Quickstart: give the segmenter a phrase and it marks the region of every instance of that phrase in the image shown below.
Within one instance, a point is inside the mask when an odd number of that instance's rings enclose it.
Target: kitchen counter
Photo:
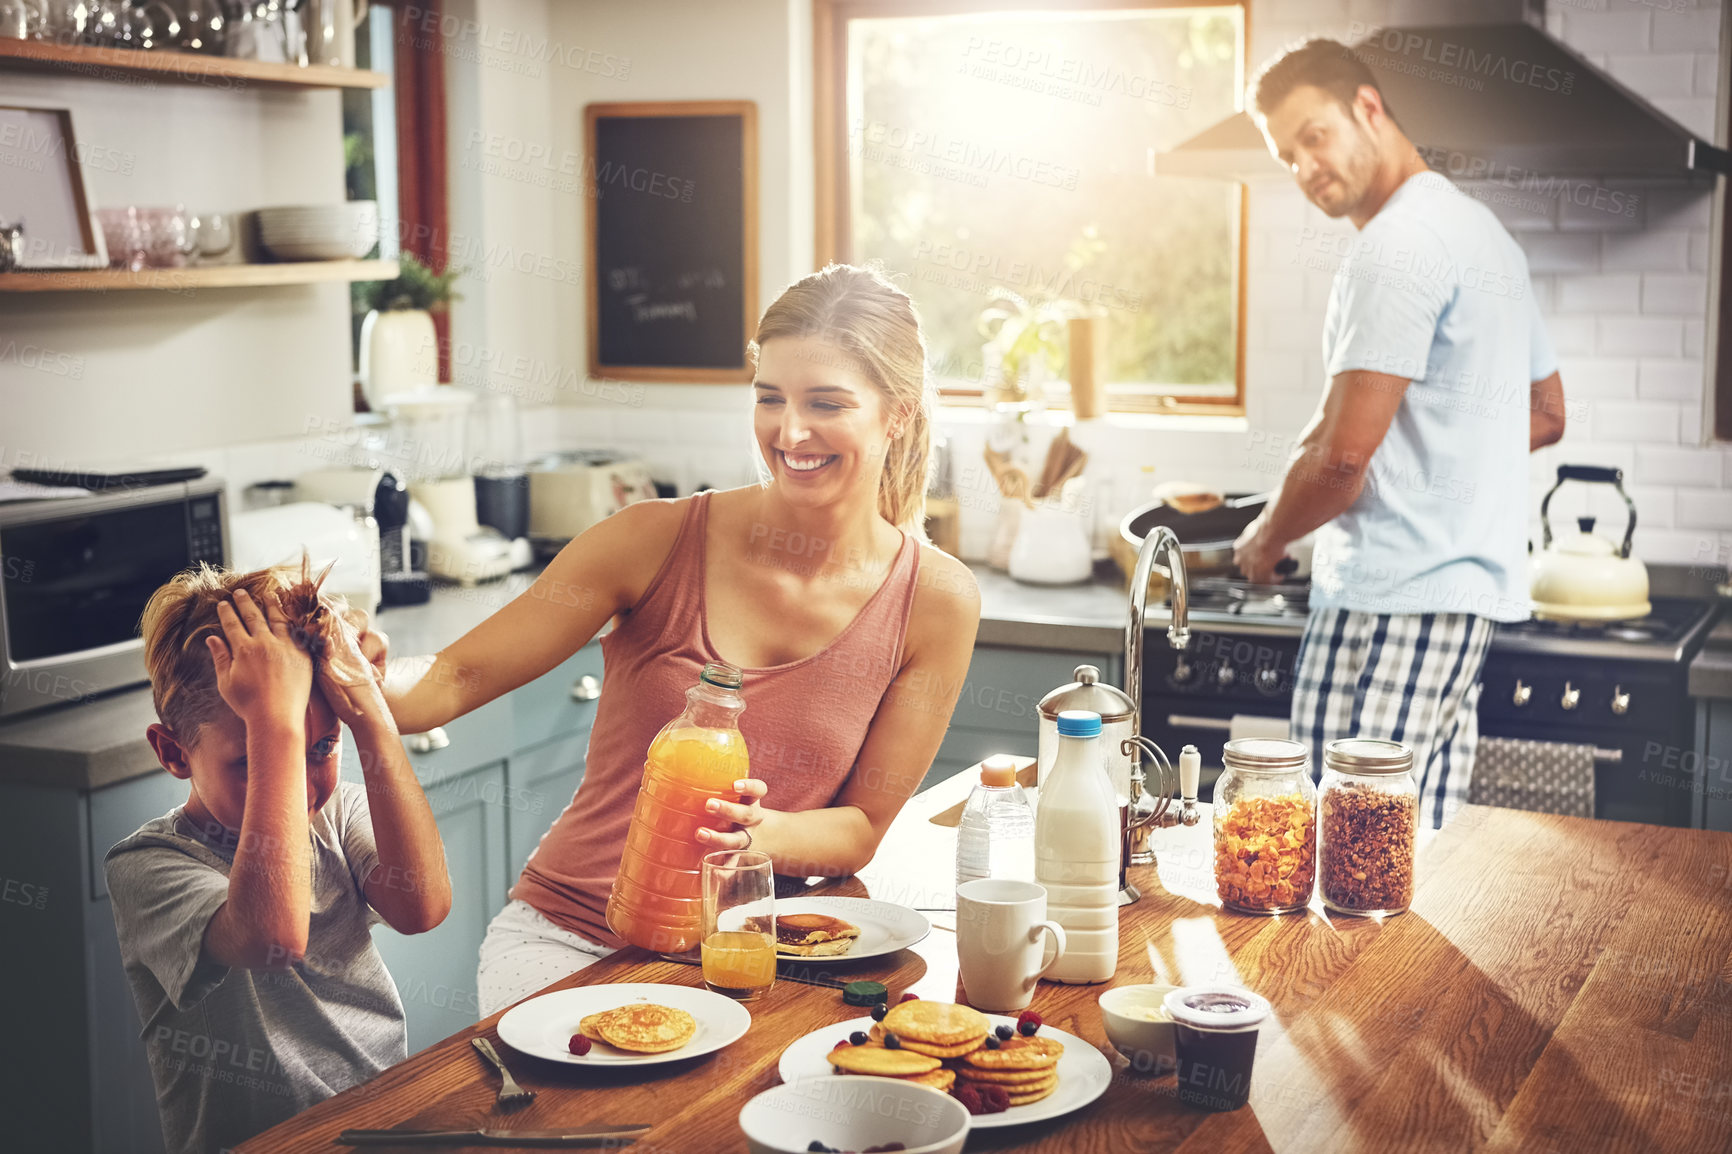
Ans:
[[[1158,865],[1130,871],[1146,897],[1121,911],[1119,968],[1112,984],[1240,982],[1270,999],[1275,1012],[1260,1033],[1248,1107],[1229,1114],[1200,1114],[1175,1101],[1175,1076],[1145,1077],[1108,1049],[1096,1000],[1106,987],[1039,985],[1033,1005],[1047,1022],[1105,1050],[1115,1071],[1103,1098],[1060,1120],[972,1134],[969,1149],[1065,1151],[1353,1150],[1724,1151],[1732,1107],[1732,992],[1721,969],[1732,948],[1732,906],[1722,896],[1732,869],[1732,835],[1471,806],[1421,848],[1413,909],[1389,920],[1329,917],[1316,902],[1304,915],[1262,919],[1225,913],[1214,898],[1207,807],[1201,824],[1155,832]],[[238,1154],[330,1149],[343,1128],[549,1128],[603,1120],[652,1124],[636,1148],[648,1151],[744,1151],[736,1116],[751,1096],[777,1083],[776,1059],[793,1040],[859,1016],[832,990],[782,980],[753,1008],[750,1032],[720,1053],[647,1071],[582,1069],[524,1058],[498,1041],[496,1014],[239,1146]],[[957,776],[911,799],[865,873],[820,889],[923,907],[950,906],[955,832],[929,819],[962,798],[971,783]],[[959,996],[953,915],[935,914],[935,931],[909,951],[821,968],[830,976],[882,980],[892,992],[952,1001]],[[553,990],[619,981],[699,986],[699,972],[630,947],[547,988]],[[505,1115],[493,1107],[498,1081],[470,1048],[470,1037],[489,1037],[535,1100]]]
[[[0,781],[85,790],[102,788],[159,770],[158,764],[144,737],[146,727],[157,720],[147,685],[0,724]],[[982,592],[983,614],[978,639],[979,644],[1111,654],[1122,652],[1127,601],[1115,571],[1108,569],[1093,583],[1066,587],[1030,587],[981,565],[973,567]],[[473,587],[439,586],[424,605],[387,608],[375,617],[394,656],[431,653],[455,640],[529,587],[540,569],[514,574],[497,582]]]
[[[1689,668],[1688,692],[1692,698],[1732,700],[1732,617],[1724,617],[1711,631],[1701,651],[1696,655]]]

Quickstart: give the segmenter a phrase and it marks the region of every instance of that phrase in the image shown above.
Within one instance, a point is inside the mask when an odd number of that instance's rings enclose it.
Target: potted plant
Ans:
[[[379,411],[383,396],[437,383],[437,338],[430,310],[459,298],[451,287],[460,269],[434,273],[410,254],[399,257],[399,274],[394,280],[357,284],[357,306],[367,310],[359,341],[360,373],[368,406]]]
[[[987,340],[984,349],[986,363],[998,365],[997,384],[988,383],[985,396],[989,406],[1011,405],[1026,408],[1040,399],[1042,381],[1063,367],[1067,348],[1066,337],[1068,321],[1084,311],[1076,302],[1059,299],[1035,304],[1010,289],[998,287],[977,320],[979,333]]]

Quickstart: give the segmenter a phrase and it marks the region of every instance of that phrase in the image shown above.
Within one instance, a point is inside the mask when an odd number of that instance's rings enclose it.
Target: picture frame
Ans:
[[[0,224],[21,224],[24,230],[14,254],[14,269],[21,271],[107,268],[109,261],[104,236],[93,220],[83,179],[82,164],[69,109],[0,105]]]

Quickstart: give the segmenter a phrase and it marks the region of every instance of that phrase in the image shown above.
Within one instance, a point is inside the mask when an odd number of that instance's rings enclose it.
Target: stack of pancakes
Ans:
[[[1006,1092],[1011,1106],[1027,1105],[1053,1093],[1058,1081],[1056,1065],[1065,1047],[1055,1039],[1038,1035],[1025,1037],[1019,1034],[1003,1042],[997,1050],[983,1048],[967,1053],[957,1071],[964,1085],[996,1085]]]
[[[1032,1103],[1052,1093],[1057,1083],[1056,1063],[1064,1045],[1052,1039],[1013,1037],[994,1051],[984,1047],[992,1025],[985,1015],[967,1006],[926,1000],[912,1000],[892,1006],[881,1023],[872,1025],[866,1044],[838,1047],[828,1057],[838,1072],[904,1078],[948,1092],[960,1077],[964,1083],[997,1084],[1009,1095],[1011,1106]],[[883,1046],[885,1033],[895,1033],[901,1047],[893,1050]]]
[[[675,1050],[687,1044],[695,1034],[696,1023],[692,1015],[683,1010],[651,1003],[630,1003],[613,1009],[586,1016],[579,1022],[579,1032],[593,1041],[599,1041],[623,1050],[642,1053],[660,1053]]]

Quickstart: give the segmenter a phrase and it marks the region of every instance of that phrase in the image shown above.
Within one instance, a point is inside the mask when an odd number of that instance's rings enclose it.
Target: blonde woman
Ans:
[[[606,671],[580,789],[535,851],[480,950],[479,991],[483,1017],[539,990],[620,946],[603,919],[652,737],[683,705],[704,663],[721,659],[744,670],[742,729],[751,753],[753,779],[740,783],[740,803],[710,803],[735,831],[698,831],[704,850],[751,847],[769,853],[779,874],[836,876],[862,869],[937,753],[969,663],[979,617],[978,593],[967,567],[925,543],[922,525],[930,439],[924,344],[911,300],[878,273],[832,265],[791,285],[764,314],[751,349],[756,373],[751,389],[761,484],[630,506],[572,540],[527,592],[428,661],[394,662],[387,697],[402,732],[429,730],[549,671],[615,621],[602,643]]]

